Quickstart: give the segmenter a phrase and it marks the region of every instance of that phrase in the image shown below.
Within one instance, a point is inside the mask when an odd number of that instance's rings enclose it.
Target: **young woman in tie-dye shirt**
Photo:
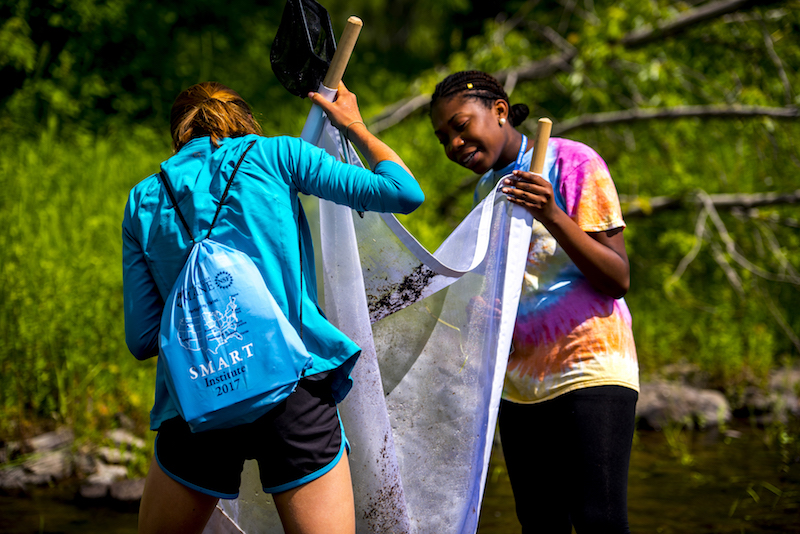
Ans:
[[[606,164],[594,150],[578,142],[556,138],[550,139],[542,177],[529,172],[533,144],[515,128],[529,113],[523,104],[511,106],[503,87],[491,76],[477,70],[451,74],[437,86],[431,102],[431,120],[448,158],[482,176],[475,193],[478,200],[499,186],[511,201],[525,207],[535,219],[499,418],[501,440],[523,532],[571,533],[573,525],[577,532],[627,533],[627,477],[638,391],[638,367],[631,327],[631,317],[623,298],[629,287],[629,265],[623,237],[624,224],[617,193]]]

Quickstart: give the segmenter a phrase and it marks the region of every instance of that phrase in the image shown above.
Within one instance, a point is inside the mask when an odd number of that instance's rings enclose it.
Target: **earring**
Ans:
[[[501,127],[506,123],[506,119],[504,118],[500,118],[498,122]]]

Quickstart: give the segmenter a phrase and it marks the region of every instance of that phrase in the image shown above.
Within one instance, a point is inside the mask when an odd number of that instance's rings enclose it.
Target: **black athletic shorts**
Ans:
[[[155,456],[160,467],[170,477],[186,486],[211,496],[232,499],[238,496],[244,460],[251,459],[257,460],[263,490],[268,493],[276,493],[292,489],[322,476],[336,465],[344,452],[347,443],[331,391],[329,379],[315,380],[311,377],[300,381],[295,391],[280,404],[254,422],[228,429],[210,430],[192,434],[187,423],[180,416],[164,422],[159,429],[155,443]]]

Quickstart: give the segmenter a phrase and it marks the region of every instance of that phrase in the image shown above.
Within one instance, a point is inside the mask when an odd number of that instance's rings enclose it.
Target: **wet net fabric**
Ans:
[[[314,250],[323,258],[319,279],[324,283],[324,308],[329,319],[362,347],[362,355],[352,374],[356,385],[339,408],[351,446],[350,460],[356,504],[357,533],[476,533],[500,397],[527,254],[531,220],[526,211],[512,205],[496,190],[472,211],[434,254],[426,251],[391,214],[366,213],[363,218],[349,208],[319,201],[320,234]],[[270,495],[262,495],[255,464],[247,463],[239,499],[220,502],[232,525],[247,533],[282,532]],[[350,163],[361,165],[351,146],[342,144],[338,131],[328,124],[307,130],[318,132],[311,141]],[[310,216],[316,211],[313,206],[306,206]]]

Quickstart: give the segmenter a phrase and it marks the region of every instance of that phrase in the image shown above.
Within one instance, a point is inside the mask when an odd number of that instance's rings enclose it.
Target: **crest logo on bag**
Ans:
[[[222,289],[227,289],[233,283],[233,279],[230,273],[224,271],[220,271],[222,272],[217,273],[215,277],[215,281],[218,287]]]

